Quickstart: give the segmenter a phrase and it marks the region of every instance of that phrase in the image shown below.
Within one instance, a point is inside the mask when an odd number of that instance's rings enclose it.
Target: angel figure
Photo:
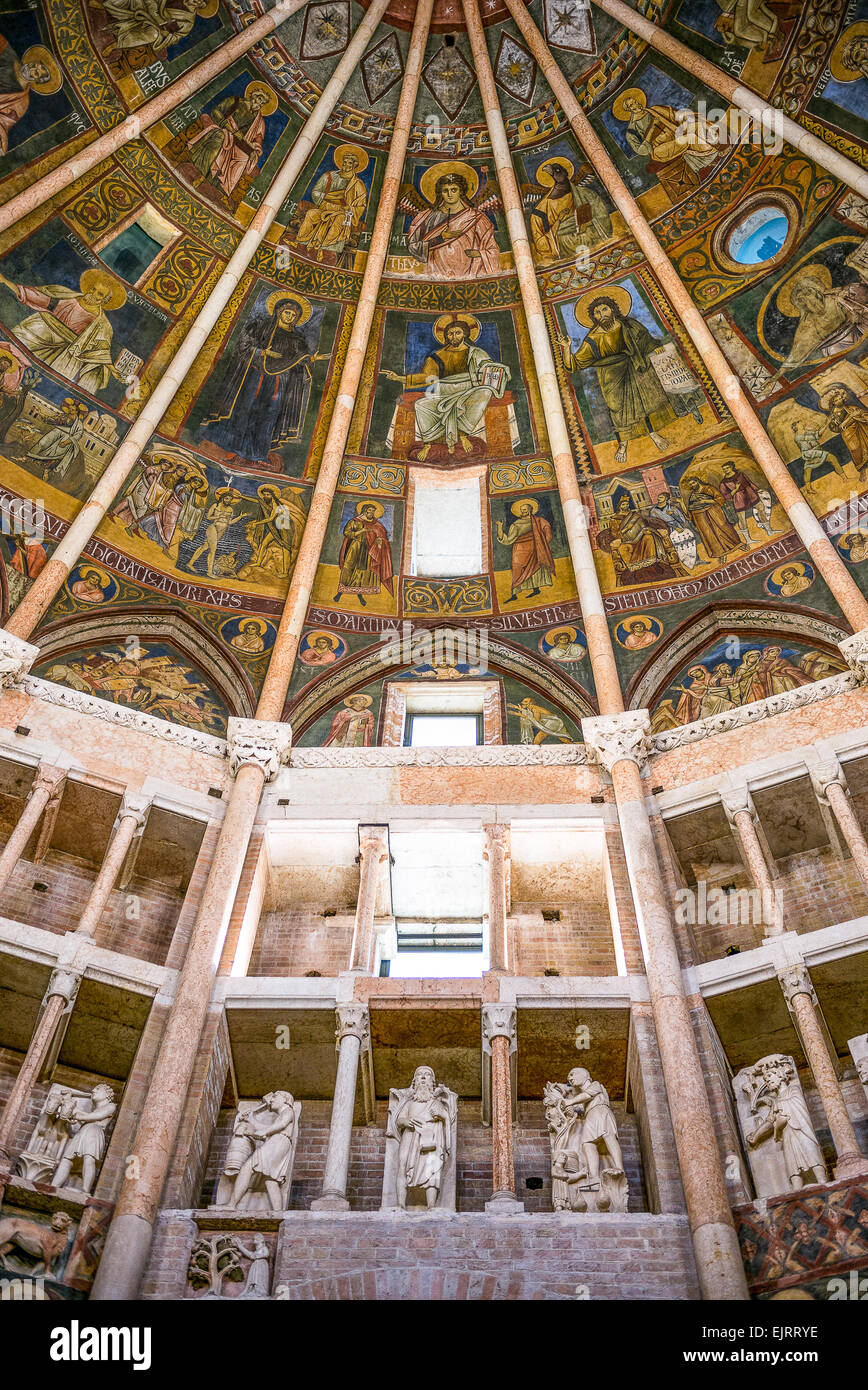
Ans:
[[[398,204],[400,211],[412,217],[407,238],[408,249],[425,273],[432,278],[456,280],[473,279],[500,273],[500,258],[489,213],[502,206],[497,192],[487,193],[487,170],[482,171],[486,178],[480,187],[479,174],[469,165],[460,161],[450,161],[426,170],[421,176],[419,190],[409,184],[402,185]]]
[[[612,236],[612,220],[604,199],[585,182],[592,171],[583,164],[576,172],[571,161],[561,156],[544,161],[537,170],[535,183],[522,187],[523,203],[530,209],[529,218],[533,250],[539,260],[548,261],[574,256],[582,248],[593,248]]]

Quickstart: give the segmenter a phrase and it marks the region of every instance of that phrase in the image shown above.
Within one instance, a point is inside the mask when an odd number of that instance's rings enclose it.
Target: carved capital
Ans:
[[[387,825],[378,825],[360,824],[358,828],[359,850],[361,860],[375,855],[382,858],[387,857],[389,850],[389,834]]]
[[[843,770],[836,759],[831,761],[809,767],[809,772],[815,792],[819,799],[823,801],[828,801],[828,788],[834,784],[841,786],[846,792],[847,786]]]
[[[516,1010],[514,1005],[506,1003],[487,1003],[482,1005],[482,1044],[484,1052],[490,1054],[492,1040],[498,1037],[504,1037],[508,1039],[510,1055],[517,1050]]]
[[[30,790],[31,795],[40,790],[47,790],[49,794],[49,799],[59,797],[65,786],[67,775],[67,769],[41,763],[37,768]]]
[[[367,1007],[360,1003],[341,1003],[336,1005],[336,1028],[335,1033],[337,1050],[344,1037],[351,1036],[358,1038],[363,1049],[367,1048],[369,1041],[369,1015]]]
[[[123,819],[135,819],[136,825],[136,832],[140,834],[144,828],[151,803],[150,798],[139,795],[130,794],[125,792],[119,809],[116,821],[117,828]]]
[[[817,1005],[817,1000],[809,972],[803,962],[787,967],[778,973],[778,978],[788,1007],[792,1010],[794,999],[801,994],[807,995],[813,1005]]]
[[[230,718],[228,722],[227,738],[231,768],[234,775],[244,764],[253,764],[261,768],[268,782],[275,777],[281,764],[288,758],[291,746],[291,727],[287,724],[275,721],[261,721],[253,719]]]
[[[632,761],[642,768],[646,764],[650,750],[648,739],[650,727],[650,716],[648,710],[630,710],[617,715],[607,715],[581,719],[583,741],[595,750],[599,762],[610,773],[619,761]]]
[[[13,685],[24,676],[28,674],[38,655],[39,648],[0,628],[0,689],[5,689]]]
[[[510,825],[506,823],[492,823],[483,825],[484,835],[484,853],[497,852],[508,855],[510,851]]]
[[[755,811],[751,795],[747,785],[728,789],[721,793],[721,803],[728,821],[731,825],[735,825],[735,818],[739,813],[747,812],[753,821],[755,817]]]
[[[65,1002],[67,1012],[71,1009],[75,1001],[82,979],[81,973],[60,967],[53,970],[43,998],[43,1005],[47,1004],[51,998],[56,997],[62,998]]]
[[[847,664],[862,683],[868,682],[868,628],[864,628],[850,636],[845,638],[837,644]]]

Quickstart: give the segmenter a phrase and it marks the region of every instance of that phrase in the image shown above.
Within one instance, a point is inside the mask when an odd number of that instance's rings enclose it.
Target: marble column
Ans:
[[[6,887],[39,821],[52,799],[61,795],[66,781],[67,770],[40,763],[34,778],[23,810],[0,855],[0,892]]]
[[[784,929],[782,917],[781,894],[775,890],[774,883],[762,846],[756,824],[756,816],[749,790],[745,787],[723,792],[721,801],[728,820],[736,836],[743,860],[755,886],[762,893],[762,912],[761,916],[765,937],[780,935]]]
[[[524,1204],[516,1197],[514,1163],[512,1101],[512,1058],[517,1046],[515,1007],[510,1004],[492,1003],[482,1005],[482,1029],[483,1053],[490,1055],[490,1087],[493,1189],[491,1197],[485,1204],[485,1210],[499,1214],[516,1214],[524,1211]]]
[[[100,930],[103,913],[122,870],[136,835],[143,831],[150,802],[146,798],[126,794],[123,799],[117,817],[112,837],[76,929],[77,934],[92,937],[100,944],[105,944],[103,937],[105,933]]]
[[[837,762],[809,770],[817,797],[827,804],[833,815],[864,884],[868,889],[868,841],[853,807],[843,768]]]
[[[83,149],[67,158],[58,168],[38,179],[0,208],[0,231],[4,230],[64,189],[130,141],[137,139],[149,128],[191,97],[304,5],[308,0],[279,0],[273,8],[253,21],[232,38],[222,43],[209,55],[111,129],[93,140]]]
[[[359,825],[359,854],[360,878],[350,957],[350,970],[367,975],[373,973],[375,940],[374,923],[378,893],[382,874],[389,861],[389,834],[387,825]]]
[[[48,609],[140,457],[252,261],[280,209],[313,152],[348,80],[354,72],[390,0],[373,0],[320,97],[265,194],[254,217],[207,300],[186,333],[159,379],[154,382],[146,403],[39,574],[7,622],[6,633],[21,639],[29,636]]]
[[[293,668],[324,541],[361,379],[383,271],[389,246],[426,47],[434,0],[418,0],[385,172],[346,355],[304,531],[265,680],[260,694],[259,709],[261,717],[278,719]]]
[[[809,1066],[822,1103],[837,1156],[835,1179],[843,1179],[868,1174],[868,1159],[862,1153],[844,1101],[835,1067],[826,1042],[817,1012],[817,999],[807,967],[803,963],[787,967],[777,975],[788,1006],[793,1015]]]
[[[734,372],[651,227],[592,126],[522,0],[505,0],[509,11],[566,116],[588,160],[628,227],[703,361],[762,472],[854,631],[868,628],[868,601],[802,494],[743,389],[738,375]],[[462,0],[465,6],[476,6],[476,0]]]
[[[509,897],[509,860],[510,828],[509,824],[485,824],[484,829],[483,859],[487,867],[488,911],[489,924],[490,970],[501,973],[509,973],[511,968],[509,956],[507,920]]]
[[[350,1205],[346,1195],[355,1102],[360,1057],[363,1047],[369,1046],[369,1020],[366,1006],[359,1003],[349,1003],[336,1006],[336,1042],[338,1059],[322,1195],[311,1203],[311,1210],[348,1210]]]
[[[64,1015],[71,1013],[82,977],[76,972],[60,968],[53,971],[42,1002],[42,1010],[27,1051],[0,1118],[0,1164],[7,1164],[13,1156],[13,1147],[19,1124],[29,1101],[34,1086],[43,1072]]]
[[[769,136],[779,131],[783,139],[820,167],[851,187],[864,198],[868,198],[868,172],[785,115],[754,91],[640,14],[623,0],[592,0],[597,7],[617,20],[655,49],[752,117]]]
[[[582,721],[584,741],[596,750],[601,763],[613,780],[629,878],[643,942],[647,980],[701,1290],[706,1300],[746,1300],[747,1288],[710,1106],[681,969],[671,915],[646,806],[641,770],[648,757],[649,711],[635,710],[619,715],[590,718]]]
[[[229,719],[230,764],[235,778],[195,925],[177,981],[175,995],[131,1148],[139,1160],[137,1174],[124,1178],[91,1296],[97,1300],[127,1300],[135,1297],[148,1254],[152,1230],[195,1065],[222,944],[243,865],[245,851],[265,781],[272,779],[290,750],[290,726],[245,719]]]

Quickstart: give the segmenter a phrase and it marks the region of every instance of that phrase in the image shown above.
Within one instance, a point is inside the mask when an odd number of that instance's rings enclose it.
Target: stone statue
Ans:
[[[262,1234],[256,1231],[252,1235],[253,1247],[247,1248],[236,1233],[201,1234],[192,1247],[188,1269],[188,1281],[194,1296],[203,1301],[220,1300],[260,1300],[269,1298],[270,1276],[270,1250]],[[224,1286],[235,1288],[243,1283],[243,1287],[237,1295],[224,1291]],[[245,1273],[244,1260],[250,1261]]]
[[[250,1261],[245,1286],[239,1297],[243,1300],[257,1300],[269,1297],[270,1281],[270,1254],[268,1245],[261,1233],[257,1232],[253,1234],[253,1247],[249,1249],[236,1239],[236,1246],[239,1253]]]
[[[857,1074],[865,1090],[868,1099],[868,1032],[848,1040],[848,1046],[856,1067]]]
[[[739,1072],[733,1080],[740,1126],[747,1149],[758,1197],[764,1197],[801,1189],[805,1184],[824,1183],[828,1180],[826,1166],[812,1124],[793,1058],[779,1054],[771,1054]]]
[[[213,1206],[249,1211],[281,1211],[288,1208],[301,1105],[290,1093],[282,1090],[269,1093],[260,1102],[248,1101],[240,1103],[233,1126],[233,1131]]]
[[[98,1083],[88,1092],[55,1084],[51,1086],[30,1141],[16,1162],[16,1171],[28,1181],[47,1183],[55,1187],[73,1187],[91,1195],[96,1178],[99,1163],[105,1151],[107,1132],[117,1110],[113,1088],[106,1083]]]
[[[51,1274],[53,1264],[66,1248],[72,1219],[66,1211],[55,1211],[48,1226],[17,1215],[0,1218],[0,1266],[11,1255],[27,1274],[35,1275],[39,1273]],[[27,1257],[26,1262],[20,1258]]]
[[[410,1087],[390,1090],[382,1208],[422,1206],[426,1209],[455,1210],[455,1157],[457,1118],[457,1094],[436,1081],[433,1069],[424,1065],[417,1068]]]
[[[551,1149],[553,1206],[555,1211],[627,1211],[628,1185],[615,1121],[606,1087],[593,1080],[586,1068],[576,1068],[570,1071],[566,1083],[551,1082],[546,1085],[544,1099]]]

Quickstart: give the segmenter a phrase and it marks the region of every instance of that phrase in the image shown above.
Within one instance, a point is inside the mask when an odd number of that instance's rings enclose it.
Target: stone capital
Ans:
[[[137,833],[141,833],[144,828],[151,802],[150,798],[137,794],[130,794],[125,792],[123,796],[116,820],[116,827],[119,827],[123,819],[135,819]]]
[[[0,689],[5,689],[13,685],[29,672],[39,653],[38,647],[0,628]]]
[[[724,790],[721,794],[721,804],[730,825],[734,825],[736,816],[740,813],[747,812],[753,821],[755,813],[752,797],[746,784]]]
[[[827,800],[827,792],[829,787],[834,784],[840,785],[847,792],[847,785],[843,770],[837,760],[830,760],[809,767],[809,773],[816,795],[823,801]]]
[[[254,764],[262,770],[267,781],[272,780],[289,754],[292,736],[290,725],[276,721],[265,721],[231,717],[228,721],[227,737],[231,769],[235,775],[244,764]]]
[[[47,1004],[51,998],[58,997],[64,999],[67,1013],[71,1009],[75,1001],[82,979],[81,973],[62,967],[53,970],[43,998],[43,1005]]]
[[[862,683],[868,682],[868,628],[864,628],[838,642],[838,647],[848,665]]]
[[[484,852],[496,850],[508,855],[510,848],[510,823],[487,823],[483,825],[484,837]]]
[[[508,1039],[510,1055],[517,1050],[516,1008],[512,1003],[484,1003],[481,1010],[482,1044],[484,1053],[491,1054],[491,1042],[498,1037],[504,1037]]]
[[[600,764],[610,773],[619,761],[632,761],[641,768],[645,767],[650,751],[648,739],[650,727],[649,710],[627,710],[621,714],[590,717],[581,720],[582,734],[585,744],[594,749]]]
[[[778,979],[788,1007],[792,1009],[795,997],[801,994],[807,995],[813,1005],[817,1005],[817,999],[808,969],[804,963],[798,963],[787,967],[778,972]]]
[[[336,1039],[336,1049],[340,1050],[340,1044],[345,1037],[350,1036],[358,1038],[363,1049],[367,1047],[369,1040],[369,1015],[367,1007],[363,1004],[354,1002],[337,1004],[335,1009],[336,1021],[335,1035]]]
[[[360,858],[376,855],[385,856],[389,851],[389,830],[386,824],[359,824],[358,829],[358,837]]]
[[[40,763],[36,770],[30,790],[31,795],[38,790],[47,790],[50,798],[59,796],[63,791],[68,775],[68,769],[57,767],[51,764]]]

